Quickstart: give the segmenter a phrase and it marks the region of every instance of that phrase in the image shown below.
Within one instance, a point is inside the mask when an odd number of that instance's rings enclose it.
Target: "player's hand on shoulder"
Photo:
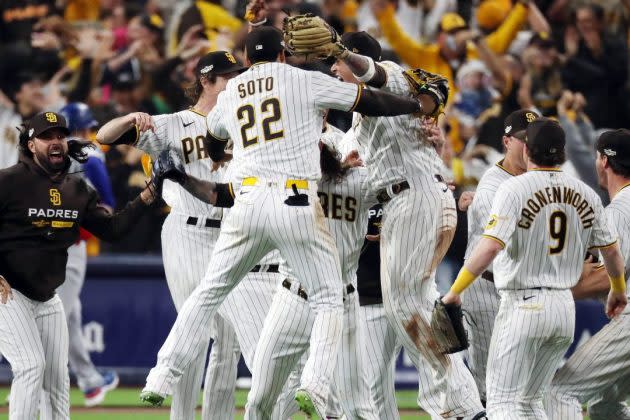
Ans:
[[[152,116],[146,113],[140,112],[136,112],[128,115],[129,120],[130,124],[137,126],[140,133],[144,132],[148,130],[155,131],[155,127],[154,122]]]
[[[615,292],[611,290],[609,293],[606,306],[606,312],[607,316],[611,319],[621,314],[625,308],[628,302],[627,297],[625,292]]]
[[[2,304],[6,304],[8,300],[9,299],[13,299],[13,296],[11,287],[5,278],[1,275],[0,276],[0,300]]]

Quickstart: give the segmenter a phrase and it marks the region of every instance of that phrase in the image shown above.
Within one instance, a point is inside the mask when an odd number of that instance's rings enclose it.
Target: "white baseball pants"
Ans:
[[[582,419],[582,403],[588,403],[590,419],[630,419],[630,410],[626,403],[630,390],[630,313],[624,313],[611,321],[601,330],[580,347],[576,351],[555,375],[545,399],[546,410],[550,420],[567,420]]]
[[[343,313],[340,268],[334,242],[325,224],[323,212],[316,193],[316,184],[308,192],[309,206],[289,206],[284,202],[292,192],[284,188],[284,182],[260,182],[260,186],[242,187],[235,200],[235,204],[222,223],[222,228],[207,272],[202,282],[185,302],[167,339],[158,354],[158,363],[148,376],[146,389],[164,395],[169,395],[181,377],[184,369],[200,354],[209,337],[209,322],[227,295],[256,264],[271,250],[278,249],[293,271],[303,282],[316,317],[311,335],[311,354],[302,375],[301,387],[308,391],[318,400],[327,401],[330,378],[335,364],[340,339]]]
[[[205,227],[205,217],[197,217],[196,225],[187,224],[189,216],[172,211],[167,217],[162,228],[162,247],[163,261],[167,282],[176,310],[180,311],[183,304],[201,282],[208,267],[216,241],[219,235],[219,229]],[[235,334],[231,327],[219,315],[213,321],[212,336],[214,340],[208,368],[204,390],[203,405],[204,412],[213,413],[212,418],[220,420],[234,418],[234,392],[238,362],[240,356]],[[186,420],[194,418],[204,370],[209,342],[209,338],[202,345],[197,356],[182,373],[182,378],[174,388],[170,417],[175,420]]]
[[[294,293],[281,286],[278,290],[270,314],[270,319],[280,319],[275,325],[265,330],[270,336],[262,335],[259,350],[268,354],[263,360],[270,358],[276,362],[275,366],[283,371],[266,370],[264,380],[258,375],[259,381],[253,384],[248,399],[248,406],[264,406],[268,411],[270,406],[274,411],[274,418],[286,419],[297,413],[298,408],[292,397],[300,384],[295,375],[302,371],[304,355],[308,350],[308,334],[299,334],[303,330],[308,331],[314,320],[314,315],[306,301]],[[328,416],[340,414],[337,404],[349,419],[379,419],[374,402],[371,397],[368,381],[365,374],[364,349],[364,340],[358,327],[358,294],[354,292],[346,296],[344,303],[344,314],[342,338],[334,374],[334,387],[337,397],[329,399],[327,412]],[[292,318],[283,319],[282,314],[292,313]],[[276,384],[278,378],[289,378],[283,383]],[[277,400],[277,407],[272,407]],[[281,395],[275,394],[281,390]],[[262,364],[257,368],[264,368]],[[292,374],[288,376],[287,371]]]
[[[482,401],[486,401],[486,376],[488,356],[489,349],[496,316],[498,312],[500,301],[500,297],[494,283],[480,277],[470,285],[462,297],[462,308],[465,312],[468,320],[465,324],[467,328],[470,342],[470,346],[468,349],[468,365],[475,380]]]
[[[65,282],[56,290],[63,304],[68,326],[69,342],[69,367],[76,376],[79,388],[84,391],[104,385],[104,379],[95,367],[86,348],[82,330],[82,307],[80,299],[80,295],[85,279],[87,259],[87,253],[85,240],[68,248],[68,255]]]
[[[381,278],[385,311],[392,327],[419,372],[425,363],[420,360],[425,359],[434,372],[435,379],[433,392],[438,392],[439,407],[424,407],[428,410],[434,410],[444,417],[471,416],[483,411],[478,392],[471,374],[464,365],[460,354],[444,355],[435,346],[430,326],[431,312],[438,294],[435,283],[435,271],[451,242],[456,224],[455,201],[447,185],[430,177],[419,179],[408,179],[411,188],[393,197],[384,207],[381,235]]]
[[[68,329],[62,302],[57,295],[45,302],[40,302],[29,299],[17,290],[13,290],[13,298],[5,304],[0,304],[0,351],[9,362],[13,372],[9,406],[9,417],[13,420],[30,420],[36,418],[40,404],[40,396],[44,390],[44,397],[50,400],[42,402],[51,408],[52,420],[69,420]]]
[[[506,420],[547,419],[543,406],[543,395],[548,389],[555,372],[573,339],[575,323],[575,304],[570,290],[528,289],[513,291],[500,291],[501,301],[490,345],[486,383],[487,389],[487,410],[488,418]]]

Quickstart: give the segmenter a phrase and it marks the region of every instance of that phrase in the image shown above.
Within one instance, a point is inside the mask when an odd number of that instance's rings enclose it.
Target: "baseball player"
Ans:
[[[525,172],[527,168],[523,155],[523,148],[526,128],[528,123],[540,116],[530,110],[518,110],[508,115],[504,122],[504,135],[502,140],[505,151],[505,157],[485,172],[476,189],[474,199],[468,210],[468,242],[465,258],[469,257],[482,236],[496,191],[503,182]],[[470,320],[468,327],[470,342],[470,346],[468,350],[468,364],[475,380],[484,406],[486,399],[486,387],[485,383],[488,352],[494,323],[499,308],[500,296],[494,284],[492,265],[480,275],[482,280],[474,282],[468,289],[466,294],[462,299],[462,306]]]
[[[184,304],[172,329],[158,356],[158,363],[149,375],[142,399],[153,404],[160,404],[177,382],[182,368],[186,367],[197,354],[206,335],[205,326],[227,294],[262,257],[273,249],[278,249],[305,288],[316,316],[311,337],[311,352],[302,376],[301,387],[296,395],[302,410],[310,413],[323,412],[341,333],[342,307],[341,274],[331,236],[323,222],[323,213],[316,195],[316,183],[320,176],[317,147],[323,110],[330,108],[345,110],[357,109],[369,114],[392,114],[417,112],[421,109],[418,100],[380,93],[366,92],[356,85],[346,84],[316,72],[307,72],[284,64],[282,34],[274,28],[264,27],[250,32],[246,38],[246,56],[252,65],[249,70],[230,80],[218,98],[216,106],[208,116],[208,136],[207,149],[214,162],[224,161],[226,138],[234,141],[234,159],[238,164],[237,179],[242,179],[241,189],[233,207],[225,219],[210,264],[215,270],[208,270],[202,283]]]
[[[118,375],[112,371],[107,371],[102,374],[97,371],[89,356],[82,333],[82,320],[80,294],[85,278],[87,259],[86,240],[91,235],[82,230],[80,240],[68,249],[68,258],[65,281],[57,290],[62,302],[68,323],[69,345],[69,353],[68,357],[70,368],[76,376],[78,385],[84,395],[86,406],[91,407],[100,404],[104,399],[107,392],[115,388],[119,381]],[[81,173],[85,175],[86,182],[98,192],[104,205],[108,206],[110,210],[114,208],[114,200],[110,181],[105,166],[104,155],[99,149],[89,149],[87,163],[73,162],[69,171],[73,173]],[[59,111],[66,119],[71,136],[86,140],[90,138],[90,130],[98,124],[88,106],[82,103],[69,103]]]
[[[421,384],[421,395],[436,392],[435,407],[424,407],[446,417],[483,416],[484,413],[474,381],[460,355],[443,355],[431,344],[433,339],[429,323],[433,303],[438,296],[435,280],[435,270],[452,240],[456,222],[455,202],[451,193],[440,174],[440,157],[423,132],[420,119],[405,115],[392,118],[375,118],[355,113],[353,124],[356,140],[363,149],[363,158],[369,173],[368,181],[377,192],[378,201],[384,206],[381,230],[381,278],[384,308],[390,324],[419,372],[424,370],[424,359],[436,374],[434,384]],[[413,87],[401,67],[392,62],[378,62],[380,45],[368,33],[345,33],[340,41],[348,48],[339,55],[332,70],[345,81],[362,82],[389,92],[411,96]],[[363,46],[364,56],[348,50],[359,51],[359,45]]]
[[[192,95],[195,104],[192,108],[172,114],[166,114],[152,117],[147,114],[135,113],[112,120],[103,126],[97,134],[98,141],[105,144],[129,143],[148,153],[154,158],[162,151],[169,148],[175,151],[183,163],[187,173],[203,180],[217,182],[223,179],[225,169],[214,171],[204,142],[206,133],[206,115],[215,105],[218,94],[223,90],[228,80],[244,70],[229,52],[219,51],[208,54],[200,59],[196,67],[196,80]],[[178,311],[203,277],[219,234],[223,213],[222,208],[216,208],[191,196],[177,183],[166,180],[161,194],[171,209],[162,228],[163,260],[167,281],[175,306]],[[204,390],[203,418],[224,419],[233,418],[236,371],[240,353],[234,330],[220,315],[213,320],[212,334],[214,338]],[[206,360],[207,344],[182,374],[182,379],[174,389],[171,410],[171,419],[193,419]],[[261,272],[257,284],[261,296],[265,296],[265,290],[274,290],[265,273]],[[269,287],[262,287],[266,283],[270,283]]]
[[[339,160],[335,150],[326,144],[337,144],[344,133],[328,124],[322,136],[321,165],[323,178],[318,185],[318,194],[324,212],[326,223],[333,236],[341,263],[344,301],[344,312],[342,336],[333,383],[339,394],[339,402],[345,414],[352,419],[377,419],[378,415],[370,394],[369,386],[364,369],[363,341],[358,324],[358,303],[356,291],[356,276],[359,254],[366,228],[367,213],[370,207],[376,200],[365,181],[367,175],[365,169],[357,167],[351,168]],[[278,290],[269,313],[269,322],[265,323],[254,362],[255,379],[248,397],[247,410],[258,410],[261,417],[270,414],[286,379],[291,371],[301,372],[302,364],[298,362],[308,349],[310,331],[314,322],[315,315],[308,305],[308,296],[303,286],[290,273]],[[290,418],[298,408],[286,397],[295,393],[299,381],[292,375],[276,409],[276,415],[280,418]],[[292,313],[292,318],[284,318],[284,313]],[[362,161],[354,159],[352,165],[358,165]]]
[[[630,392],[630,351],[628,347],[630,336],[630,311],[627,307],[624,311],[578,349],[554,376],[546,401],[547,414],[551,420],[570,420],[582,418],[582,404],[588,403],[588,411],[591,419],[630,419],[630,410],[625,402]],[[621,250],[625,263],[627,280],[630,263],[630,173],[630,131],[623,129],[602,133],[596,144],[597,154],[596,166],[600,186],[608,191],[611,201],[605,210],[610,225],[617,229]],[[607,284],[603,281],[610,275],[603,269],[592,272],[592,276],[599,279],[598,283]],[[607,287],[599,292],[608,292]]]
[[[575,308],[570,288],[576,284],[582,270],[582,262],[588,248],[599,248],[610,276],[611,288],[607,304],[607,314],[612,317],[619,315],[626,305],[623,261],[614,235],[609,228],[600,199],[594,191],[580,181],[564,174],[558,167],[564,162],[564,131],[555,121],[542,118],[527,124],[524,150],[528,160],[528,172],[503,182],[496,193],[484,235],[467,260],[451,289],[441,300],[446,304],[461,304],[460,294],[497,258],[493,266],[495,285],[499,291],[501,299],[490,345],[486,380],[488,417],[500,419],[546,419],[542,400],[560,360],[573,340]]]
[[[9,414],[10,418],[23,419],[36,418],[41,394],[44,390],[54,418],[69,419],[68,334],[68,330],[62,303],[55,291],[64,281],[67,259],[67,249],[79,239],[79,226],[83,227],[102,239],[117,239],[131,229],[155,197],[152,188],[147,188],[121,212],[113,215],[99,204],[98,194],[79,176],[68,173],[71,158],[83,162],[87,159],[84,141],[65,141],[69,131],[63,115],[52,112],[43,112],[26,121],[19,137],[20,151],[20,163],[0,171],[0,290],[0,351],[12,365],[13,377]]]

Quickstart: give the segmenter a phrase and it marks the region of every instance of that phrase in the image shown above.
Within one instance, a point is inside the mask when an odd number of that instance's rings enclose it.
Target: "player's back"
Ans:
[[[351,109],[358,97],[359,87],[338,81],[321,73],[302,70],[282,63],[263,62],[251,66],[248,70],[229,81],[224,92],[219,95],[218,104],[220,110],[214,117],[222,117],[225,131],[216,128],[210,116],[208,126],[213,135],[228,134],[234,143],[234,156],[238,156],[241,175],[268,178],[282,178],[318,180],[320,175],[318,142],[323,121],[324,110],[333,107]]]
[[[393,117],[366,117],[355,113],[353,121],[353,127],[358,143],[363,147],[362,154],[366,165],[370,170],[370,181],[374,189],[380,189],[397,182],[414,177],[425,176],[432,176],[440,173],[440,158],[433,144],[428,141],[423,131],[420,118],[414,115],[401,115]],[[397,95],[410,95],[410,86],[403,73],[403,68],[392,62],[379,62],[387,74],[387,82],[381,89]]]
[[[343,280],[344,284],[352,283],[356,286],[356,275],[361,248],[367,229],[368,213],[371,206],[376,204],[376,200],[370,193],[366,182],[367,176],[367,169],[358,167],[349,170],[341,181],[331,179],[322,179],[318,186],[318,195],[320,199],[328,227],[334,239],[340,259]]]
[[[484,234],[504,242],[505,250],[498,255],[494,263],[495,283],[498,289],[525,289],[539,287],[558,289],[568,289],[575,285],[581,273],[583,261],[589,248],[608,246],[616,240],[609,234],[600,199],[592,189],[582,182],[555,169],[541,169],[532,171],[504,182],[496,193],[489,223]]]

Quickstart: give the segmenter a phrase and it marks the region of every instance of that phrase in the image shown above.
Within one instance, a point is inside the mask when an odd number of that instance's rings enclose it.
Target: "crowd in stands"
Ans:
[[[446,137],[443,158],[460,193],[473,190],[484,171],[502,157],[503,118],[516,109],[529,108],[546,116],[558,118],[567,135],[568,170],[596,188],[593,143],[601,129],[628,127],[630,119],[628,47],[630,40],[630,0],[316,0],[312,1],[268,0],[264,5],[265,24],[281,27],[283,18],[288,14],[311,13],[321,16],[340,33],[362,29],[378,39],[383,47],[383,58],[444,75],[449,80],[451,91],[449,105],[438,122]],[[190,106],[188,95],[195,90],[193,70],[199,57],[212,50],[229,50],[242,61],[243,40],[249,24],[245,21],[246,0],[136,0],[6,0],[0,4],[0,168],[17,160],[17,129],[21,121],[42,110],[58,110],[70,101],[87,103],[99,124],[126,113],[140,111],[152,114],[170,113]],[[125,145],[104,149],[116,203],[122,205],[145,185],[142,153]],[[101,252],[159,252],[160,228],[168,208],[164,207],[147,216],[128,238],[114,245],[102,246]],[[465,212],[460,213],[460,231],[446,260],[461,261],[466,243]],[[336,112],[329,115],[330,122],[345,130],[350,126],[350,116]],[[330,73],[330,62],[305,63],[294,57],[293,64]]]

